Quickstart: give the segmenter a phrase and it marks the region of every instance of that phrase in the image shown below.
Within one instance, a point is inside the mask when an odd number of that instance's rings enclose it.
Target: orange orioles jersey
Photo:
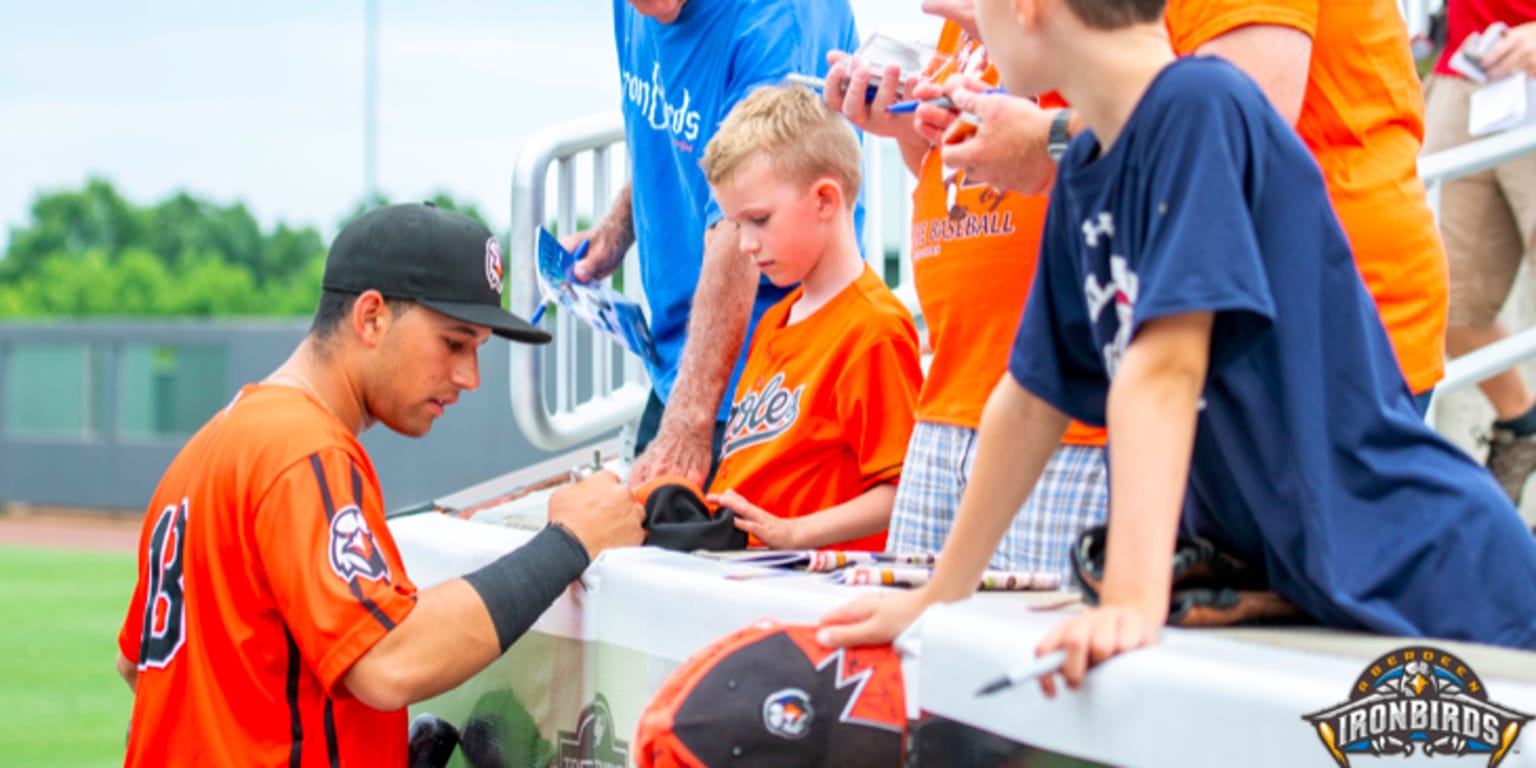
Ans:
[[[785,325],[790,309],[803,293],[799,287],[765,313],[756,329],[737,390],[722,447],[722,458],[710,491],[734,489],[752,503],[783,517],[804,516],[850,500],[877,485],[898,480],[913,424],[913,408],[922,380],[917,336],[911,315],[867,265],[862,275],[814,314],[792,325]],[[833,546],[840,549],[884,550],[885,532]]]
[[[411,612],[417,598],[385,523],[377,478],[362,446],[318,401],[291,387],[251,384],[193,437],[168,468],[148,509],[140,543],[138,581],[119,638],[119,649],[138,671],[126,766],[346,765],[405,766],[408,724],[405,710],[381,713],[357,700],[338,681],[354,662]]]
[[[1048,198],[996,190],[985,184],[967,181],[961,171],[943,166],[942,151],[928,151],[924,157],[913,196],[912,258],[914,283],[927,325],[933,355],[917,407],[917,419],[976,429],[987,398],[1003,374],[1034,275]],[[999,78],[979,41],[971,40],[954,22],[946,22],[937,48],[950,57],[929,75],[940,83],[951,74],[964,74],[996,84]],[[1104,446],[1105,432],[1073,421],[1063,438],[1064,444]]]

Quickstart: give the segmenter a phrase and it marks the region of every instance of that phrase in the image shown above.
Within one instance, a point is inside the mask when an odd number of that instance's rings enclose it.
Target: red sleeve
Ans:
[[[839,420],[858,457],[863,489],[867,489],[899,478],[914,422],[915,405],[922,378],[915,332],[909,326],[901,331],[884,335],[848,359],[837,383]]]
[[[143,630],[145,603],[147,592],[147,543],[149,530],[147,521],[141,533],[137,554],[138,569],[134,591],[127,608],[127,613],[118,636],[118,647],[125,658],[134,663],[138,663]]]
[[[257,551],[275,601],[302,655],[328,692],[336,695],[336,682],[362,655],[407,616],[416,603],[416,589],[406,576],[395,545],[385,524],[381,495],[376,484],[343,449],[318,452],[283,472],[259,502],[255,527]]]
[[[1251,0],[1173,0],[1166,6],[1165,21],[1173,47],[1179,55],[1188,55],[1209,41],[1239,27],[1251,25],[1270,25],[1291,27],[1315,38],[1321,0],[1279,0],[1267,2],[1255,2]]]

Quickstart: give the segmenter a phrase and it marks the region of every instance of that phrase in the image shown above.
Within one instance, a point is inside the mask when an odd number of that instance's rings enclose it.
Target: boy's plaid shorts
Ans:
[[[1105,450],[1101,447],[1062,445],[1052,454],[1035,489],[1012,522],[989,566],[994,569],[1040,571],[1060,574],[1065,585],[1073,584],[1070,549],[1084,529],[1105,522],[1108,500]],[[976,430],[951,424],[918,421],[910,439],[892,515],[887,550],[896,553],[938,552],[949,532],[975,458]]]

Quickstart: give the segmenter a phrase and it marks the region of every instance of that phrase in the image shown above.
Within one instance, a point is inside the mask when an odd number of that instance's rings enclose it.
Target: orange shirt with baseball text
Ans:
[[[138,669],[126,766],[370,765],[406,766],[407,711],[380,712],[354,698],[339,681],[352,664],[408,615],[416,603],[416,588],[408,579],[384,519],[381,492],[370,461],[355,436],[318,401],[295,388],[251,384],[189,441],[163,476],[147,512],[139,550],[139,578],[118,639],[120,650]]]
[[[752,503],[787,519],[803,516],[852,500],[876,485],[898,481],[914,421],[913,408],[922,380],[917,336],[911,315],[868,265],[860,277],[808,317],[787,326],[788,312],[804,291],[798,288],[765,312],[754,333],[745,367],[738,385],[711,493],[734,489]],[[828,547],[834,549],[884,551],[885,532]]]
[[[1429,390],[1443,376],[1448,277],[1445,253],[1416,168],[1423,137],[1423,98],[1403,19],[1393,0],[1171,0],[1164,16],[1175,49],[1181,56],[1238,27],[1257,24],[1295,28],[1312,38],[1311,60],[1297,131],[1319,162],[1337,215],[1354,251],[1356,263],[1377,306],[1410,389],[1416,394]]]
[[[913,194],[912,256],[916,293],[926,321],[933,354],[918,402],[917,420],[977,428],[987,398],[1005,372],[1009,354],[1034,276],[1048,197],[995,190],[988,185],[966,181],[961,170],[944,167],[940,149],[926,152]],[[941,68],[928,74],[940,83],[951,74],[964,74],[997,85],[999,78],[979,41],[970,39],[955,22],[946,22],[936,48],[949,57]],[[1075,445],[1104,446],[1105,430],[1072,421],[1062,442]]]

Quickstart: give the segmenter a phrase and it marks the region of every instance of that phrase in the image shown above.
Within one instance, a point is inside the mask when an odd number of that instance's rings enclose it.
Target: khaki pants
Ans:
[[[1508,296],[1522,259],[1536,258],[1536,154],[1528,154],[1488,170],[1442,183],[1440,195],[1439,224],[1448,258],[1450,287],[1448,316],[1452,326],[1486,327],[1494,321]],[[1473,140],[1467,133],[1469,98],[1480,85],[1461,78],[1431,75],[1426,84],[1426,134],[1424,148],[1426,154],[1455,147]]]

